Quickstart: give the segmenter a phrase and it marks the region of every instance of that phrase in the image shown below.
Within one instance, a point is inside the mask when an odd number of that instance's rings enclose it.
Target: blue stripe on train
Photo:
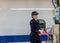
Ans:
[[[30,37],[28,36],[30,35],[16,35],[12,36],[0,36],[0,43],[3,42],[28,42]]]
[[[29,35],[14,35],[10,36],[0,36],[0,43],[11,42],[29,42],[30,40],[30,39]],[[44,38],[45,38],[45,37],[44,36]]]

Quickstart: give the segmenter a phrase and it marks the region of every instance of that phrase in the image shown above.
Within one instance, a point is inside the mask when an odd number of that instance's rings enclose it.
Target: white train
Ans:
[[[11,10],[7,13],[9,14],[6,14],[0,13],[0,42],[28,42],[29,41],[30,27],[31,13],[31,12],[35,10],[33,8],[29,9],[28,8],[24,10],[23,9],[25,8],[23,8],[19,10],[14,9],[16,10],[12,9],[14,10],[9,9]],[[41,10],[35,9],[38,13],[39,11],[39,20],[41,18],[45,20],[46,22],[46,27],[52,27],[52,24],[54,24],[54,22],[52,18],[53,18],[53,15],[51,14],[51,10]],[[40,8],[39,7],[39,9],[40,9]],[[27,9],[28,9],[28,10],[27,11]],[[3,15],[2,16],[2,14],[3,14]]]

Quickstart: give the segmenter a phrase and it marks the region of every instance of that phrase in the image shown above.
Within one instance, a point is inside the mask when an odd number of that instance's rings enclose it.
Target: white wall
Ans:
[[[0,14],[0,35],[20,35],[29,34],[30,33],[30,29],[29,22],[31,18],[30,15],[31,17],[31,12],[34,10],[12,10],[9,8],[53,8],[51,1],[52,0],[0,0],[0,9],[1,7]],[[47,27],[51,26],[49,27],[51,27],[53,23],[53,18],[52,20],[53,16],[51,13],[51,10],[37,10],[39,13],[39,18],[41,18],[45,19],[45,20],[47,24]]]

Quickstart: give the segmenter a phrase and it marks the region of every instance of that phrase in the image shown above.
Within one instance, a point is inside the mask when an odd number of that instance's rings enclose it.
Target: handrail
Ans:
[[[56,7],[54,3],[53,0],[52,1],[52,3],[53,5],[55,9]]]

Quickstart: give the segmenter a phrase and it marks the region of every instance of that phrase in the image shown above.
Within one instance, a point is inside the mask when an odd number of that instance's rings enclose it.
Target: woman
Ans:
[[[30,38],[30,42],[33,43],[41,43],[41,42],[38,35],[40,27],[39,26],[39,21],[37,20],[38,16],[38,12],[34,11],[33,10],[31,17],[32,15],[32,20],[30,22],[31,31]]]

